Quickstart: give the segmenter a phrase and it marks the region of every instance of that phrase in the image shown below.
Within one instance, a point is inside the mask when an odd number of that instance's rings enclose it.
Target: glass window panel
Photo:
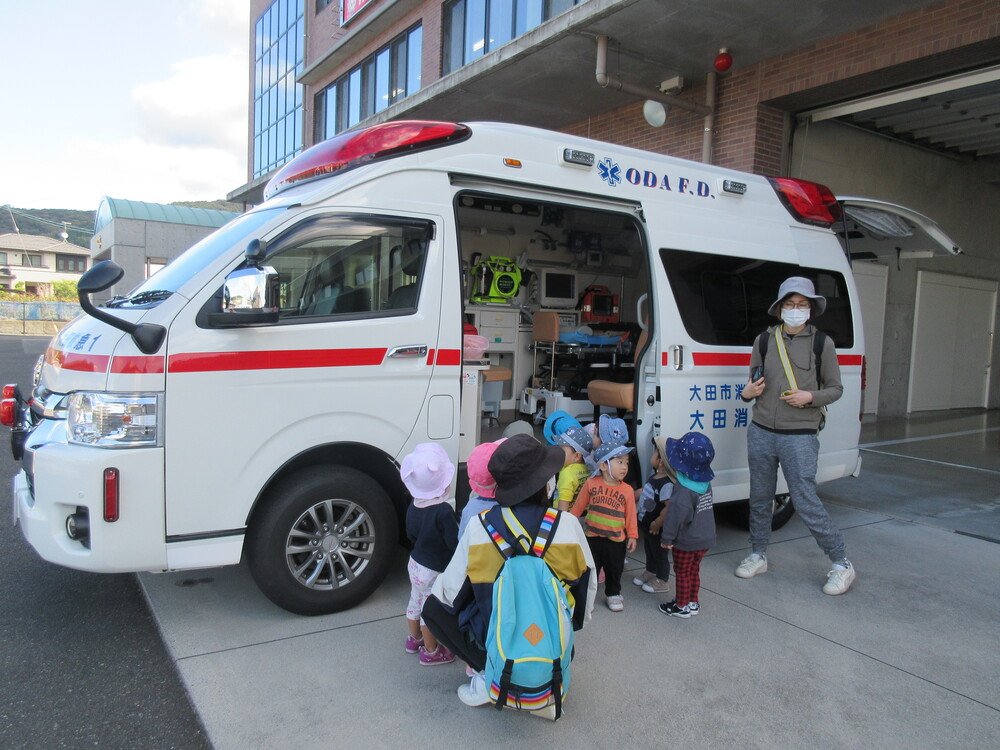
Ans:
[[[375,62],[374,58],[369,58],[361,65],[362,81],[362,93],[361,114],[362,118],[366,118],[373,114],[374,110],[375,74]]]
[[[574,6],[574,0],[548,0],[548,9],[546,15],[546,19],[551,18]]]
[[[465,4],[463,0],[459,0],[446,8],[444,36],[444,48],[443,73],[449,73],[458,69],[464,64],[463,51],[464,47],[465,9]]]
[[[390,103],[394,102],[406,96],[407,92],[406,88],[407,82],[406,74],[407,72],[407,46],[406,37],[393,41],[391,48],[391,80]]]
[[[348,86],[347,126],[352,127],[360,121],[361,117],[361,109],[362,93],[361,89],[362,81],[361,69],[357,69],[349,75]]]
[[[515,24],[515,36],[519,36],[531,29],[539,25],[543,20],[544,0],[516,0],[517,4],[517,8]]]
[[[390,79],[390,51],[388,47],[377,53],[375,64],[375,88],[374,109],[376,112],[384,110],[390,103],[391,98]]]
[[[512,39],[513,30],[514,0],[490,0],[489,7],[488,50],[492,50],[504,44]]]
[[[422,81],[421,69],[422,55],[422,26],[418,26],[409,32],[408,36],[407,51],[408,58],[407,67],[407,83],[405,95],[411,95],[420,90]]]
[[[483,55],[485,50],[486,4],[486,0],[466,0],[466,18],[465,29],[464,62],[467,63]]]

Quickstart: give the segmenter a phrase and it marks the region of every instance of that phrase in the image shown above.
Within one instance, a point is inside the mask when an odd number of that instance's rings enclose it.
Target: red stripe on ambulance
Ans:
[[[694,366],[699,367],[749,367],[751,353],[721,352],[692,352],[692,358]],[[843,354],[838,354],[838,361],[841,366],[861,366],[863,355]],[[666,367],[671,365],[669,352],[664,352],[662,356],[662,366]]]
[[[291,350],[248,352],[214,352],[175,354],[169,357],[168,369],[170,373],[212,372],[247,370],[294,369],[303,368],[332,367],[377,366],[383,362],[387,350],[383,348],[363,349]]]

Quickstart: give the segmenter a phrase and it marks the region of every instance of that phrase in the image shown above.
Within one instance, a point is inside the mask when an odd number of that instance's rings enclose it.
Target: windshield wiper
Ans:
[[[151,290],[141,292],[122,301],[120,304],[138,305],[161,301],[172,295],[173,291],[163,290]]]

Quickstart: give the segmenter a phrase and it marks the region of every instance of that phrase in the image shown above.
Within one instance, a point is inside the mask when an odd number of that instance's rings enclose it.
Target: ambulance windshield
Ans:
[[[192,277],[223,254],[238,246],[241,252],[251,237],[256,235],[260,228],[286,209],[282,207],[253,210],[238,217],[191,247],[135,288],[124,299],[116,300],[115,306],[154,306],[179,290]]]

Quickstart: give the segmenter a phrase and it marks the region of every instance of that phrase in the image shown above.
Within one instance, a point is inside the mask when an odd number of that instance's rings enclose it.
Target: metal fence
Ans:
[[[17,333],[31,335],[52,335],[83,311],[78,303],[51,301],[20,301],[0,300],[0,333]]]

